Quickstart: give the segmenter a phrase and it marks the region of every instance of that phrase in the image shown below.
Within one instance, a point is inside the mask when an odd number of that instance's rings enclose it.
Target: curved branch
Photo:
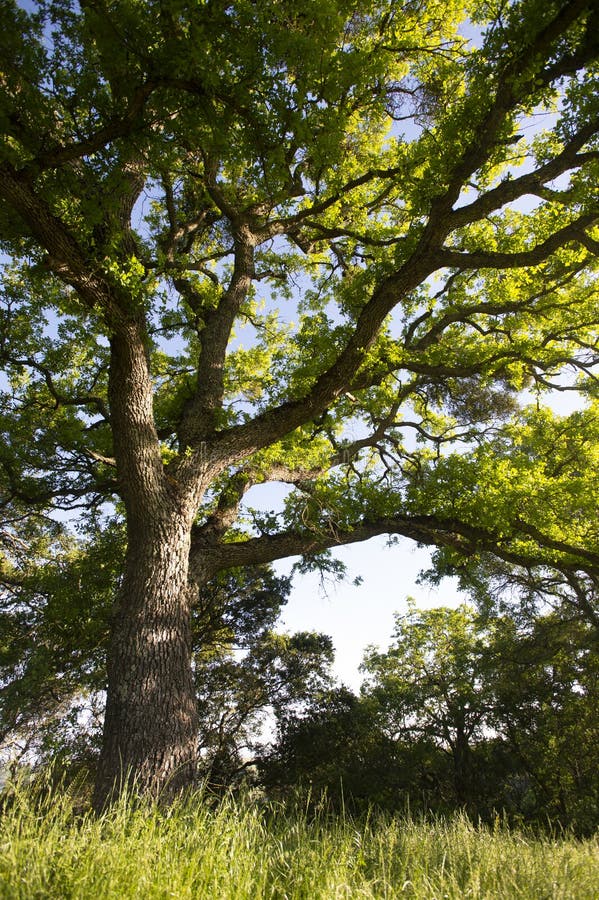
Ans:
[[[500,269],[536,266],[545,261],[554,253],[568,244],[577,243],[584,246],[590,238],[584,230],[599,223],[599,212],[585,215],[558,230],[544,241],[529,250],[509,252],[492,252],[478,251],[464,252],[445,247],[439,248],[438,259],[440,266],[461,269]]]
[[[247,226],[242,225],[236,230],[234,268],[229,287],[223,294],[216,309],[207,311],[204,316],[205,326],[199,333],[200,348],[197,385],[193,398],[186,405],[179,431],[181,447],[196,447],[215,426],[214,416],[222,406],[224,395],[225,360],[227,348],[236,316],[249,293],[254,275],[254,258],[255,238]]]
[[[433,310],[429,309],[412,322],[406,331],[404,341],[406,347],[422,351],[435,343],[444,330],[453,324],[470,322],[470,317],[480,315],[492,317],[534,308],[534,304],[572,283],[576,277],[586,267],[583,262],[572,267],[560,278],[553,282],[545,283],[542,289],[531,295],[512,301],[492,302],[488,300],[462,304],[450,312],[445,312],[435,319]],[[430,323],[429,329],[419,339],[413,340],[416,330],[425,323]],[[462,273],[454,272],[447,281],[444,291]],[[561,305],[557,300],[553,305],[557,308]]]
[[[349,389],[356,373],[377,336],[388,314],[404,296],[414,289],[437,268],[435,257],[430,253],[416,251],[399,271],[383,280],[361,312],[353,332],[346,345],[330,368],[321,375],[308,393],[301,399],[284,403],[274,409],[268,410],[246,423],[234,427],[216,436],[213,443],[215,455],[235,460],[243,458],[248,452],[253,452],[278,440],[290,431],[319,415],[341,395]]]
[[[56,408],[63,406],[74,406],[79,407],[94,406],[104,420],[109,421],[109,411],[103,398],[92,394],[79,394],[68,396],[62,393],[55,384],[53,374],[48,367],[41,364],[31,357],[20,358],[9,355],[3,355],[4,361],[12,365],[25,367],[33,369],[42,375],[47,388],[55,403]]]
[[[75,288],[82,301],[89,307],[103,310],[112,324],[122,323],[125,315],[116,300],[115,291],[90,263],[84,251],[65,225],[52,211],[48,203],[36,194],[21,173],[17,173],[7,162],[0,166],[0,194],[24,221],[36,239],[49,255],[46,261],[50,270],[64,282]]]
[[[562,562],[550,561],[553,567],[564,572],[582,571],[592,573],[599,573],[599,555],[585,549],[563,544],[557,547],[555,542],[536,531],[534,536],[538,543],[538,552],[527,553],[510,548],[510,538],[459,520],[432,515],[400,515],[371,520],[364,518],[353,526],[317,532],[295,530],[253,538],[233,543],[214,544],[207,540],[205,535],[196,535],[192,541],[190,566],[212,575],[224,568],[239,566],[251,566],[291,556],[312,554],[336,547],[363,541],[385,534],[406,537],[428,546],[443,546],[453,549],[465,557],[482,552],[488,552],[507,562],[525,566],[548,564],[541,551],[559,549],[566,557]],[[531,534],[531,527],[518,522],[521,532]]]
[[[566,145],[561,153],[545,164],[533,171],[516,178],[509,178],[477,198],[473,202],[457,208],[451,214],[452,229],[469,224],[508,204],[517,200],[528,194],[538,195],[544,185],[570,170],[581,167],[586,163],[599,159],[599,151],[578,152],[584,144],[599,132],[599,120],[595,120],[583,126]]]
[[[133,92],[127,108],[123,114],[116,116],[93,134],[82,140],[63,145],[58,145],[53,148],[39,154],[24,167],[23,171],[29,176],[40,171],[61,166],[97,152],[116,140],[128,136],[135,130],[137,122],[141,122],[140,117],[148,99],[157,86],[149,81],[136,88]]]
[[[555,13],[554,17],[539,31],[530,35],[530,39],[522,43],[522,49],[501,68],[498,86],[485,115],[473,130],[472,137],[454,166],[446,190],[433,202],[432,219],[449,215],[458,199],[463,186],[487,159],[508,114],[541,85],[549,85],[562,76],[573,73],[597,56],[596,38],[593,32],[595,15],[591,15],[578,53],[561,55],[553,64],[540,71],[536,70],[535,61],[546,58],[552,47],[572,25],[589,11],[589,0],[571,0]]]

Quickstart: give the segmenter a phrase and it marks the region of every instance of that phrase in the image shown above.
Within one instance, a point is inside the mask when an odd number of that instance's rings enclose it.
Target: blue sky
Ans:
[[[347,565],[347,580],[340,582],[327,581],[324,592],[319,574],[295,575],[290,601],[284,609],[279,626],[284,631],[314,630],[330,635],[333,639],[336,652],[334,671],[338,678],[354,690],[358,689],[362,679],[358,669],[366,647],[371,644],[384,648],[390,644],[394,627],[394,614],[406,612],[406,599],[412,596],[420,607],[455,606],[468,601],[468,597],[458,590],[457,578],[445,578],[439,586],[418,583],[419,574],[430,566],[431,549],[417,546],[415,542],[404,537],[392,546],[388,546],[388,538],[384,535],[334,550],[334,555]],[[583,404],[582,396],[575,392],[562,393],[555,392],[543,395],[542,402],[561,415],[568,414]],[[295,560],[287,559],[274,564],[277,572],[288,574]],[[264,508],[268,508],[268,499],[275,499],[269,487],[269,497],[264,497]],[[263,507],[256,496],[252,494],[251,505]],[[535,397],[523,395],[522,403],[534,402]],[[362,584],[355,586],[352,580],[357,576],[362,577]]]
[[[335,672],[339,679],[353,689],[357,689],[362,679],[358,670],[366,646],[373,644],[385,647],[390,643],[394,625],[394,612],[406,612],[406,597],[413,596],[419,606],[456,605],[468,599],[458,592],[455,579],[445,579],[439,588],[417,584],[418,573],[429,565],[430,551],[405,538],[398,544],[388,548],[385,535],[362,543],[339,548],[334,554],[348,566],[347,581],[326,584],[327,592],[323,592],[318,574],[296,576],[290,601],[283,611],[280,628],[287,631],[316,630],[332,636],[336,651]],[[277,571],[288,573],[293,561],[285,560],[276,564]],[[353,585],[352,580],[359,574],[363,580],[359,586]]]
[[[388,536],[382,535],[363,542],[336,548],[332,553],[348,568],[346,577],[343,581],[322,580],[319,573],[295,574],[289,603],[284,607],[279,626],[282,631],[317,631],[332,636],[336,652],[334,671],[340,681],[357,690],[362,677],[358,670],[366,647],[372,643],[385,648],[390,642],[394,626],[394,613],[406,611],[406,598],[413,597],[419,606],[456,605],[468,599],[457,591],[457,579],[445,579],[439,588],[426,584],[418,584],[419,573],[430,566],[431,551],[406,538],[390,546]],[[245,505],[264,511],[280,508],[284,497],[291,489],[288,485],[268,484],[253,488],[246,496]],[[278,574],[289,574],[298,557],[277,561],[274,566]],[[362,580],[359,586],[353,583],[358,575]]]

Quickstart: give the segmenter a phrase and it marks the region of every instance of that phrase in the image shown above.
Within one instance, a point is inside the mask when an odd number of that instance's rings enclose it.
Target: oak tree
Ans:
[[[502,535],[456,508],[423,509],[423,485],[452,446],[473,445],[511,414],[522,388],[542,387],[567,365],[587,374],[595,360],[597,221],[599,8],[594,0],[496,2],[421,0],[332,0],[197,2],[118,0],[42,0],[22,6],[2,0],[0,234],[6,257],[0,327],[3,526],[3,567],[10,582],[17,540],[28,531],[65,531],[64,516],[77,513],[82,536],[114,513],[126,523],[126,549],[111,625],[106,716],[96,801],[99,807],[130,778],[143,793],[168,795],[192,783],[197,761],[198,716],[192,667],[191,614],[204,586],[217,572],[299,554],[312,558],[332,547],[387,532],[438,546],[497,542]],[[283,508],[270,515],[243,512],[247,491],[274,481],[289,487]]]

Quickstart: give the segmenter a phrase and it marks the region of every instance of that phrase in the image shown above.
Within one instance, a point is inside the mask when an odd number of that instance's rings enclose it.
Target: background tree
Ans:
[[[594,2],[449,3],[345,2],[201,5],[127,0],[43,0],[30,13],[5,0],[3,4],[0,194],[2,247],[15,263],[5,271],[0,352],[6,371],[0,412],[2,501],[12,522],[21,508],[35,518],[80,509],[80,528],[92,531],[113,508],[126,524],[126,549],[111,626],[107,703],[96,802],[99,807],[131,775],[141,791],[168,794],[192,782],[197,762],[198,715],[192,667],[191,611],[208,580],[219,572],[389,533],[455,548],[481,541],[492,551],[502,536],[459,510],[429,508],[427,488],[451,443],[484,441],[489,429],[511,414],[518,391],[569,365],[588,373],[596,355],[598,10]],[[291,493],[279,515],[239,519],[249,488],[275,481],[290,485]],[[588,565],[588,547],[555,548],[572,567]],[[470,45],[462,28],[468,17],[477,39]],[[545,130],[529,123],[546,113]],[[233,335],[245,323],[247,340]]]
[[[260,753],[260,778],[269,795],[288,799],[295,798],[302,806],[322,804],[323,800],[338,811],[349,809],[363,813],[373,806],[396,811],[412,790],[418,792],[415,764],[406,765],[408,754],[380,728],[371,704],[344,687],[335,687],[314,696],[304,710],[288,713],[279,719],[276,739],[271,746],[265,746]]]
[[[274,745],[262,751],[261,774],[266,790],[289,797],[298,792],[301,802],[322,803],[323,797],[336,808],[406,810],[443,813],[466,808],[473,817],[492,822],[499,813],[514,822],[573,829],[578,834],[592,833],[599,819],[595,750],[598,736],[596,635],[588,624],[575,619],[566,622],[553,612],[521,623],[508,616],[484,620],[470,608],[440,608],[398,616],[394,640],[385,651],[370,650],[365,657],[366,678],[359,696],[342,687],[316,694],[307,707],[283,718]]]
[[[234,572],[235,584],[231,585],[231,572],[218,579],[218,591],[213,591],[211,596],[220,595],[224,613],[221,619],[228,628],[228,634],[221,631],[220,640],[208,639],[194,628],[195,669],[200,727],[201,769],[212,785],[231,784],[255,765],[258,749],[263,742],[262,727],[269,728],[274,716],[281,717],[301,708],[330,684],[332,678],[330,670],[334,655],[330,636],[302,631],[291,635],[274,632],[273,626],[286,596],[288,580],[275,577],[269,567],[261,566],[248,575]],[[214,633],[214,607],[209,612],[209,629]],[[241,602],[231,603],[231,599],[241,594]]]
[[[512,619],[505,617],[496,623],[492,648],[495,663],[490,669],[493,705],[488,721],[504,740],[513,765],[503,784],[504,806],[531,820],[559,822],[582,833],[592,833],[599,820],[599,781],[596,764],[596,748],[599,735],[599,718],[597,714],[599,659],[596,633],[589,624],[575,620],[566,621],[558,614],[552,613],[541,616],[526,628],[518,628]]]
[[[25,530],[16,552],[5,553],[0,578],[0,606],[2,621],[2,641],[0,648],[0,747],[5,758],[14,760],[36,759],[44,764],[56,757],[90,763],[101,730],[104,704],[102,695],[106,687],[106,656],[111,604],[123,557],[123,530],[117,526],[96,536],[96,540],[83,546],[56,524],[46,523],[41,533],[32,527]]]
[[[454,609],[441,607],[430,610],[417,610],[412,603],[406,615],[397,616],[393,642],[384,653],[371,648],[366,654],[363,666],[366,676],[362,692],[376,703],[379,726],[393,740],[408,743],[431,742],[450,756],[455,803],[462,806],[470,799],[473,788],[472,746],[483,736],[490,708],[490,687],[486,667],[485,629],[472,611],[464,606]]]

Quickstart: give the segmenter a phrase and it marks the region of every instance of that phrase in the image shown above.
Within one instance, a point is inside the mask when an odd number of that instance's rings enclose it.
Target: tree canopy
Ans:
[[[109,623],[108,701],[97,803],[104,802],[125,769],[152,793],[190,781],[196,759],[197,713],[191,666],[191,612],[208,580],[224,570],[301,554],[315,563],[330,548],[387,532],[472,557],[487,553],[512,566],[543,565],[577,579],[596,579],[599,548],[592,517],[597,491],[591,435],[597,426],[596,396],[599,125],[599,10],[593,0],[493,2],[303,0],[295,4],[95,0],[49,0],[22,6],[3,0],[0,239],[6,256],[0,321],[1,405],[2,569],[5,589],[11,597],[31,567],[49,558],[69,566],[67,514],[76,514],[80,544],[124,521],[117,603]],[[553,384],[587,392],[587,409],[565,425],[546,412],[517,413],[523,390],[541,397]],[[290,488],[284,506],[268,515],[248,509],[248,491],[274,481]],[[89,595],[90,630],[97,627]]]

